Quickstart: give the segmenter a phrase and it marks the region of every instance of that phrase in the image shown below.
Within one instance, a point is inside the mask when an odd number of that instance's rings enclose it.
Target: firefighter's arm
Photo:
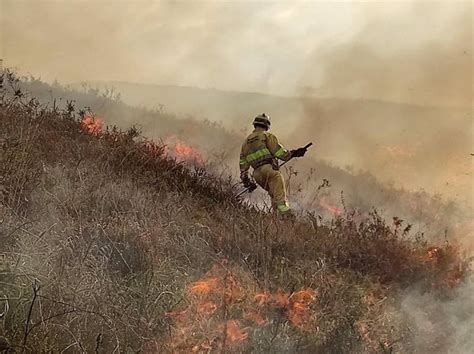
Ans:
[[[244,153],[243,148],[242,148],[240,156],[239,166],[240,172],[240,176],[241,180],[245,186],[251,181],[249,177],[248,170],[249,172],[250,165],[246,159],[246,155]]]
[[[277,137],[270,133],[267,133],[267,146],[269,150],[274,157],[284,161],[288,161],[292,156],[291,152],[287,150],[284,146],[279,143]]]

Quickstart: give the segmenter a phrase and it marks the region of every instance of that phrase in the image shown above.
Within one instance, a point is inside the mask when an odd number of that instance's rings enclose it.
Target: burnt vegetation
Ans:
[[[414,238],[408,225],[398,218],[386,221],[375,211],[362,219],[349,210],[329,221],[309,212],[294,221],[280,220],[270,213],[248,205],[237,199],[232,179],[212,174],[204,165],[185,164],[167,155],[165,147],[144,137],[134,128],[124,131],[111,127],[92,134],[82,123],[87,111],[76,109],[71,101],[64,109],[42,104],[22,91],[14,74],[5,72],[0,102],[0,315],[0,351],[9,352],[237,352],[409,352],[420,349],[417,330],[400,312],[400,294],[410,286],[442,300],[450,299],[470,273],[468,262],[453,244],[430,245],[420,236]],[[451,346],[451,329],[434,327],[432,335],[422,343],[422,351],[444,351]]]

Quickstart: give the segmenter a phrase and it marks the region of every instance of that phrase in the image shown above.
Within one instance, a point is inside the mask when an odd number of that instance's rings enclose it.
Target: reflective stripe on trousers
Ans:
[[[287,203],[283,204],[281,204],[277,205],[277,210],[281,213],[286,213],[291,210],[290,209]]]

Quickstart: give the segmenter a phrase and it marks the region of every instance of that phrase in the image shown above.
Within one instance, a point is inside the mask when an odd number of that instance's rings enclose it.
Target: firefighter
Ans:
[[[279,165],[278,160],[288,161],[292,158],[305,156],[306,148],[301,148],[289,151],[284,148],[278,141],[275,135],[268,132],[271,124],[269,116],[264,113],[255,117],[253,122],[254,130],[245,140],[242,146],[240,157],[240,177],[244,186],[251,191],[255,189],[257,185],[249,178],[249,168],[253,167],[253,177],[257,184],[267,191],[271,198],[273,208],[279,215],[291,215],[291,211],[288,203],[285,184],[283,177],[279,169]]]

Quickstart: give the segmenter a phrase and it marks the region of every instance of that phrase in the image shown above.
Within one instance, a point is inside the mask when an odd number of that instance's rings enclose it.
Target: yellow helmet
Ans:
[[[270,119],[270,117],[264,113],[262,113],[254,118],[253,125],[255,126],[259,126],[263,127],[268,130],[269,129],[271,124]]]

